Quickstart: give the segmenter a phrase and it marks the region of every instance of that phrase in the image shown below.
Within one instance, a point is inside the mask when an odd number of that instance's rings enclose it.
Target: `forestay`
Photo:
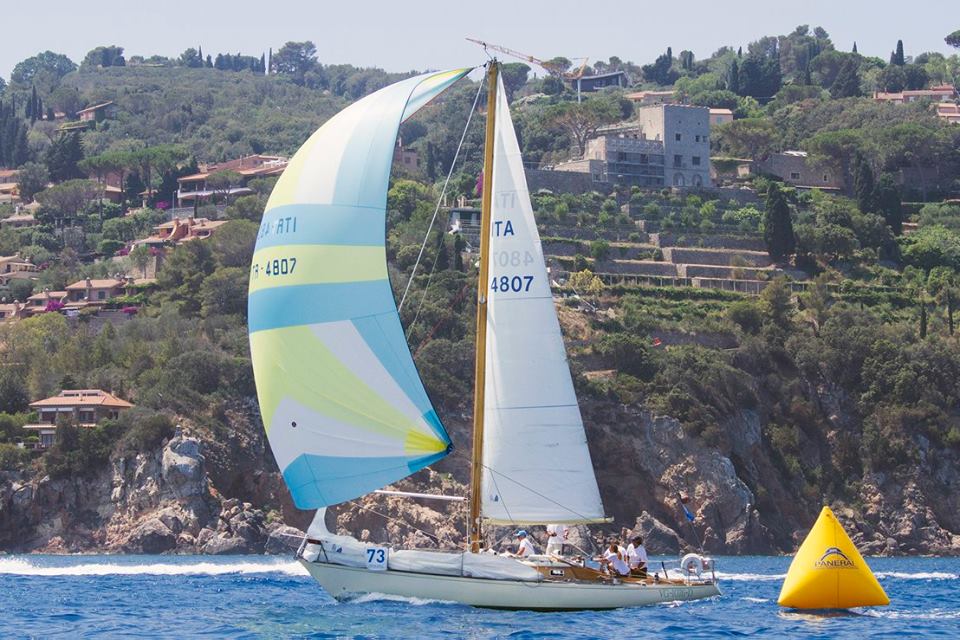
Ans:
[[[462,69],[422,75],[391,85],[354,103],[321,126],[293,157],[270,197],[259,232],[250,273],[249,298],[250,344],[260,408],[270,444],[297,508],[317,508],[355,498],[406,476],[447,455],[451,442],[426,394],[407,347],[387,273],[385,245],[385,213],[388,182],[399,123],[470,71]]]
[[[601,521],[604,514],[543,258],[542,249],[531,206],[520,153],[502,81],[498,91],[492,191],[493,195],[490,246],[490,279],[486,284],[488,294],[482,493],[481,516],[491,523],[571,523]]]

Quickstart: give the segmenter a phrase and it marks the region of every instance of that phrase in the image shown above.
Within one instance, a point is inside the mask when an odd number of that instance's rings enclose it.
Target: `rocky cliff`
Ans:
[[[82,477],[55,479],[41,473],[0,472],[0,550],[10,552],[249,553],[284,552],[296,545],[312,514],[294,509],[267,448],[253,407],[226,413],[222,426],[213,431],[186,426],[154,451],[112,457],[109,464]],[[652,552],[674,553],[702,545],[708,552],[722,554],[790,552],[799,543],[820,507],[820,496],[812,495],[777,462],[764,438],[762,420],[756,411],[743,410],[722,426],[723,442],[712,446],[687,432],[678,421],[613,401],[586,398],[581,402],[593,459],[606,510],[615,520],[610,526],[593,528],[594,535],[631,529],[646,535]],[[894,473],[851,476],[852,497],[832,504],[860,547],[870,554],[957,554],[960,550],[960,465],[952,453],[930,446],[922,449],[922,464]],[[464,503],[412,503],[406,499],[368,496],[334,510],[327,524],[365,539],[421,547],[448,547],[462,543],[465,520]],[[464,495],[470,466],[463,446],[450,457],[396,485],[402,489]],[[813,468],[823,464],[836,434],[828,434],[826,442],[810,442],[803,465]],[[455,443],[469,442],[469,422],[463,413],[449,416],[446,422]],[[833,407],[838,430],[843,427],[843,407],[825,395],[824,405]],[[683,517],[681,495],[697,518],[692,524]]]

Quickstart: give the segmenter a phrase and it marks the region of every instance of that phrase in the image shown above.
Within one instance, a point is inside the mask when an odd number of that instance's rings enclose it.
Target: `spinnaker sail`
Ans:
[[[293,157],[271,194],[260,227],[250,273],[248,312],[251,354],[262,417],[271,447],[297,508],[318,508],[353,499],[402,478],[447,455],[452,443],[428,398],[408,350],[387,273],[385,242],[386,197],[394,147],[400,123],[469,72],[470,68],[421,75],[388,86],[352,104],[318,129]]]
[[[497,93],[490,248],[490,275],[486,284],[488,294],[481,515],[487,522],[504,524],[579,523],[604,521],[604,513],[554,304],[527,186],[519,146],[510,115],[506,92],[500,79]]]

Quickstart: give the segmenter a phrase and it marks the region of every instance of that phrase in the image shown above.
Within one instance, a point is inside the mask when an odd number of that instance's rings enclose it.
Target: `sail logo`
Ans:
[[[820,569],[821,568],[831,569],[854,568],[854,564],[838,547],[829,547],[824,553],[814,564],[814,568]]]

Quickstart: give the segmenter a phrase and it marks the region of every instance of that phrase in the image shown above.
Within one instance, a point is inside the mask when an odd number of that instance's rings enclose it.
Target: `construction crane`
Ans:
[[[552,76],[562,79],[578,79],[582,77],[587,66],[588,58],[583,58],[583,62],[579,68],[573,72],[567,72],[565,67],[556,64],[551,61],[545,61],[528,54],[523,53],[503,46],[482,41],[478,39],[468,37],[467,40],[480,45],[485,49],[494,51],[540,66]]]

